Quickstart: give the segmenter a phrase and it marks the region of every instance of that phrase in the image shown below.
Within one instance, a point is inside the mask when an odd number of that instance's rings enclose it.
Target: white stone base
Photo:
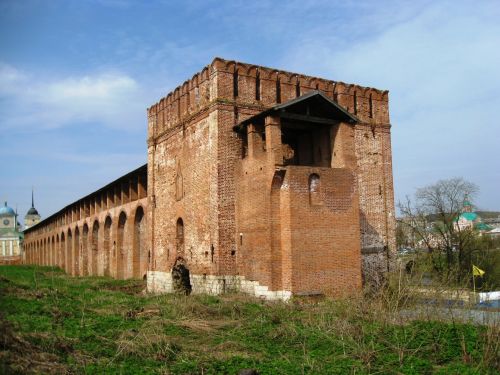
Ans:
[[[147,291],[153,293],[173,293],[173,284],[172,277],[171,273],[166,272],[154,271],[147,271]]]
[[[286,301],[290,299],[293,294],[289,291],[270,291],[268,287],[260,285],[259,282],[247,280],[242,276],[224,275],[226,276],[208,275],[198,275],[190,274],[190,281],[193,294],[204,294],[217,295],[229,292],[241,292],[261,298],[272,300],[281,300]],[[148,271],[147,276],[147,288],[148,292],[157,293],[173,293],[172,275],[168,272],[154,271]]]

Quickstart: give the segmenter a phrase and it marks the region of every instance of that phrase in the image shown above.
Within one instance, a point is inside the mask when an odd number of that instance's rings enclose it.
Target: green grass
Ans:
[[[208,296],[148,295],[141,293],[145,286],[142,281],[120,281],[99,277],[71,278],[54,267],[0,266],[0,373],[159,374],[235,374],[243,368],[254,368],[261,374],[475,374],[498,374],[498,328],[432,321],[398,321],[376,301],[359,299],[335,301],[313,301],[296,300],[290,303],[270,303],[241,295]]]

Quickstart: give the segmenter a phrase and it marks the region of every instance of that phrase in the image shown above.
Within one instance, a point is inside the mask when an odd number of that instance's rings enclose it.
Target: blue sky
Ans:
[[[215,56],[390,90],[394,179],[397,200],[413,194],[415,189],[445,178],[460,176],[479,185],[480,191],[475,203],[481,208],[500,210],[500,70],[500,3],[496,1],[295,1],[211,1],[54,0],[39,1],[1,0],[0,5],[0,147],[1,166],[0,197],[24,215],[30,205],[30,186],[35,185],[36,206],[44,217],[146,162],[146,108],[213,60]]]

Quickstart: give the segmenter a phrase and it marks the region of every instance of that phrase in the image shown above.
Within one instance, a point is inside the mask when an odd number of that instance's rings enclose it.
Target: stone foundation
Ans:
[[[0,257],[0,265],[17,265],[22,264],[22,260],[21,256],[6,256],[4,257]]]
[[[192,274],[190,277],[190,282],[192,286],[192,294],[204,294],[217,295],[229,292],[242,292],[253,296],[270,300],[281,300],[286,301],[290,299],[293,294],[289,291],[270,291],[268,287],[261,285],[256,281],[246,280],[244,276],[223,275],[225,276],[207,275],[196,275]],[[148,271],[147,276],[147,288],[148,292],[157,293],[174,293],[173,287],[172,274],[168,272],[154,271]]]

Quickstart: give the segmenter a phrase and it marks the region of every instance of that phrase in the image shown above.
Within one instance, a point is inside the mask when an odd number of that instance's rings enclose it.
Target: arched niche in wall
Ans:
[[[111,252],[112,248],[111,243],[111,232],[112,220],[110,216],[107,216],[105,220],[104,226],[103,239],[103,252],[102,256],[103,260],[103,272],[105,276],[111,276],[110,262],[111,264]]]
[[[95,220],[92,227],[91,251],[91,274],[94,275],[98,275],[98,269],[99,247],[99,224],[98,220]]]
[[[86,222],[83,226],[82,235],[82,245],[81,249],[82,253],[82,275],[85,276],[89,275],[89,251],[88,247],[89,239],[89,228],[87,223]]]
[[[133,248],[132,261],[132,270],[134,278],[141,278],[144,276],[142,273],[145,268],[143,264],[144,254],[145,230],[146,231],[145,225],[144,210],[140,205],[136,210],[134,220]]]
[[[117,243],[117,255],[116,253],[117,261],[117,279],[123,279],[127,277],[127,264],[128,252],[125,245],[125,239],[127,238],[126,231],[127,215],[122,211],[119,216],[118,222]]]
[[[177,222],[176,223],[176,236],[177,252],[177,256],[184,256],[184,223],[182,218],[178,218]]]
[[[318,174],[314,173],[309,176],[309,184],[308,182],[309,190],[309,194],[310,204],[313,205],[321,205],[322,203],[321,192],[321,184],[320,177]]]

